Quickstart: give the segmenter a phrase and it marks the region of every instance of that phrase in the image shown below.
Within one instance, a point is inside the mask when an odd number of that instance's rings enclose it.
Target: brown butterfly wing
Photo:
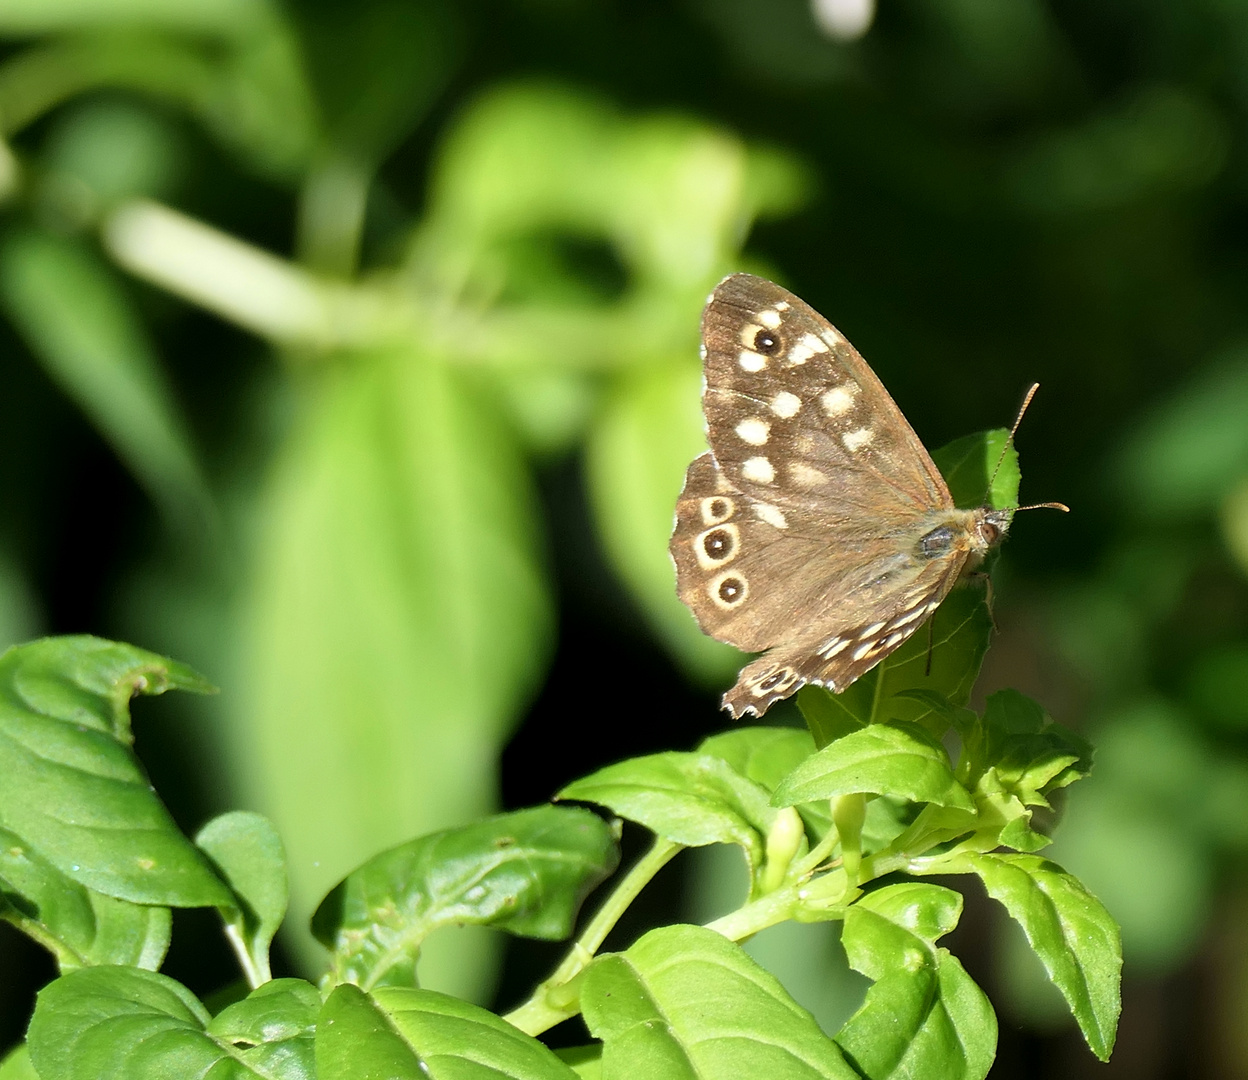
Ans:
[[[865,361],[830,324],[794,295],[762,278],[741,274],[725,279],[710,298],[703,319],[706,384],[704,407],[711,450],[689,466],[670,549],[677,568],[678,590],[706,633],[750,651],[771,650],[746,668],[724,703],[735,715],[764,709],[808,681],[841,690],[898,646],[936,606],[960,573],[969,549],[962,536],[937,558],[921,558],[915,551],[920,537],[955,511],[946,486],[921,443]]]

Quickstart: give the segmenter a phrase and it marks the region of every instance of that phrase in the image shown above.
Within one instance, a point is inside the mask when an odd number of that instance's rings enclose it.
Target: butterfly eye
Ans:
[[[753,346],[756,352],[766,355],[774,355],[780,348],[780,339],[778,334],[771,329],[761,328],[755,336]]]

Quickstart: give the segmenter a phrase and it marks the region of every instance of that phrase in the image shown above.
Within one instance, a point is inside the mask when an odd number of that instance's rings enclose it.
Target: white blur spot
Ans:
[[[812,0],[811,7],[815,22],[824,33],[837,41],[848,42],[862,37],[870,27],[875,13],[875,0]]]

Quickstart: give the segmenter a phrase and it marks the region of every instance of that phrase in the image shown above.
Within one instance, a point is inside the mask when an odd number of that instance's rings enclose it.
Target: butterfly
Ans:
[[[708,635],[761,656],[744,667],[721,703],[734,717],[761,714],[808,683],[840,693],[900,646],[930,617],[957,581],[1005,537],[1015,509],[959,509],[926,449],[866,361],[826,319],[792,293],[758,276],[741,273],[724,278],[708,299],[702,319],[704,375],[703,406],[709,447],[687,469],[669,549],[676,568],[678,594]]]

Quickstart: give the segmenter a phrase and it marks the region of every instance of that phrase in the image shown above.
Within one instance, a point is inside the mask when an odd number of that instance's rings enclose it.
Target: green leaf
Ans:
[[[738,772],[762,785],[770,794],[782,779],[814,752],[815,747],[810,731],[793,728],[759,726],[734,729],[706,738],[697,752],[722,757]],[[808,829],[817,839],[825,834],[831,823],[827,806],[809,803],[797,808]]]
[[[132,750],[128,701],[134,693],[158,694],[174,687],[204,692],[209,684],[187,667],[134,647],[84,636],[46,639],[11,649],[0,657],[0,826],[18,835],[42,858],[71,879],[98,892],[142,904],[194,907],[229,903],[229,893],[200,854],[181,833],[152,788]]]
[[[215,513],[190,442],[186,424],[138,316],[113,271],[77,241],[45,233],[26,232],[10,236],[0,249],[0,295],[9,315],[52,379],[76,402],[174,525],[188,536],[202,535]]]
[[[579,906],[594,886],[614,869],[619,858],[614,833],[596,814],[578,808],[543,806],[498,816],[466,826],[419,838],[374,857],[340,883],[326,898],[313,917],[313,931],[321,942],[333,949],[334,979],[364,986],[415,984],[415,968],[423,938],[442,925],[484,924],[524,937],[558,940],[570,935]]]
[[[1040,705],[1016,690],[1002,690],[988,697],[984,718],[984,736],[981,746],[974,748],[971,765],[973,778],[978,772],[980,786],[984,786],[985,772],[992,771],[991,783],[1017,796],[1024,806],[1049,806],[1046,795],[1087,775],[1091,767],[1091,747],[1076,734],[1054,723]]]
[[[969,865],[983,880],[989,895],[1003,904],[1023,930],[1050,977],[1066,999],[1091,1050],[1104,1062],[1112,1052],[1121,1005],[1120,980],[1122,957],[1119,928],[1105,907],[1074,877],[1052,862],[1030,854],[990,853],[969,856]]]
[[[233,811],[219,816],[205,825],[195,837],[195,844],[207,854],[238,900],[223,911],[230,937],[249,959],[254,982],[264,982],[270,977],[269,947],[285,915],[288,899],[285,852],[275,828],[266,818],[253,812]]]
[[[586,1046],[561,1048],[554,1051],[557,1057],[571,1068],[581,1080],[602,1080],[602,1044],[591,1044]],[[2,1074],[0,1080],[5,1080]]]
[[[171,919],[168,907],[135,904],[90,890],[59,871],[13,833],[0,828],[0,917],[13,924],[53,951],[62,972],[81,966],[120,964],[156,970],[161,965],[170,941]]]
[[[690,672],[709,684],[718,685],[741,664],[740,652],[705,635],[676,594],[671,561],[667,551],[675,505],[688,464],[706,448],[699,402],[700,369],[692,362],[649,367],[624,379],[608,401],[587,445],[587,477],[598,530],[616,573],[638,601],[660,638]],[[691,313],[691,326],[696,326],[696,314]]]
[[[226,1007],[208,1025],[209,1035],[231,1045],[245,1064],[265,1077],[276,1076],[289,1080],[316,1080],[315,1045],[316,1026],[322,1001],[316,987],[300,979],[285,978],[268,981],[256,988],[244,999]]]
[[[723,759],[738,773],[759,784],[769,792],[773,791],[780,781],[816,750],[809,731],[794,728],[755,726],[736,728],[708,737],[698,747],[698,753],[712,755]]]
[[[339,357],[303,401],[304,410],[276,463],[268,486],[244,624],[245,687],[231,715],[232,758],[249,792],[248,802],[273,819],[288,850],[292,925],[303,926],[319,898],[367,855],[443,826],[479,817],[494,804],[495,759],[545,667],[551,632],[549,601],[537,551],[537,517],[531,482],[511,433],[470,379],[427,357],[401,351]],[[446,971],[452,985],[470,995],[478,966],[461,955]],[[308,963],[321,952],[305,937]]]
[[[366,1077],[384,1077],[388,1080],[575,1080],[576,1074],[541,1043],[485,1010],[455,998],[432,991],[393,987],[380,989],[371,998],[351,984],[339,985],[324,1004],[317,1026],[316,1059],[318,1080],[361,1080]]]
[[[978,508],[984,506],[1000,509],[1017,507],[1020,481],[1019,458],[1013,445],[1002,455],[1009,434],[1008,429],[999,428],[973,434],[953,441],[935,451],[931,456],[945,480],[956,505],[962,508]]]
[[[773,804],[781,806],[857,793],[901,796],[909,800],[968,810],[975,809],[970,794],[956,781],[944,747],[919,725],[899,721],[875,724],[845,736],[805,760],[777,786],[772,799]]]
[[[763,851],[762,843],[776,816],[762,787],[738,773],[720,757],[696,753],[668,752],[627,760],[604,768],[565,787],[556,797],[604,805],[620,816],[643,825],[664,839],[692,847],[718,843],[738,844],[745,849],[752,868],[759,867]]]
[[[792,1000],[777,980],[751,959],[740,947],[705,927],[669,926],[649,932],[624,953],[603,955],[587,970],[581,992],[581,1006],[590,1032],[603,1041],[601,1080],[624,1080],[631,1077],[687,1078],[691,1080],[815,1080],[819,1078],[853,1079],[856,1075],[807,1011]]]
[[[27,1044],[23,1042],[15,1046],[0,1062],[0,1080],[40,1080],[31,1063]]]
[[[860,1073],[871,1080],[906,1076],[977,1080],[986,1076],[995,1055],[997,1022],[989,1002],[955,957],[934,942],[956,926],[963,902],[958,893],[932,884],[909,882],[869,892],[849,908],[841,937],[851,966],[874,980],[864,1003],[839,1032],[835,1040]]]
[[[230,1060],[230,1053],[205,1033],[210,1017],[200,1002],[184,986],[158,973],[123,967],[93,967],[70,972],[40,991],[27,1035],[31,1059],[42,1080],[92,1080],[104,1075],[126,1080],[167,1075],[174,1060],[181,1075],[202,1075]],[[247,1071],[225,1064],[214,1077],[246,1077]]]
[[[314,1080],[311,1030],[320,996],[311,985],[291,978],[268,983],[212,1020],[203,1005],[185,987],[164,975],[128,967],[93,967],[64,975],[40,992],[28,1033],[31,1060],[42,1080],[96,1080],[103,1076],[124,1080],[147,1080],[154,1077],[210,1076],[214,1080]]]
[[[798,691],[796,702],[816,745],[820,749],[851,733],[862,729],[869,721],[873,706],[870,697],[854,689],[862,682],[861,678],[841,693],[833,694],[820,687],[810,685],[804,686]]]

